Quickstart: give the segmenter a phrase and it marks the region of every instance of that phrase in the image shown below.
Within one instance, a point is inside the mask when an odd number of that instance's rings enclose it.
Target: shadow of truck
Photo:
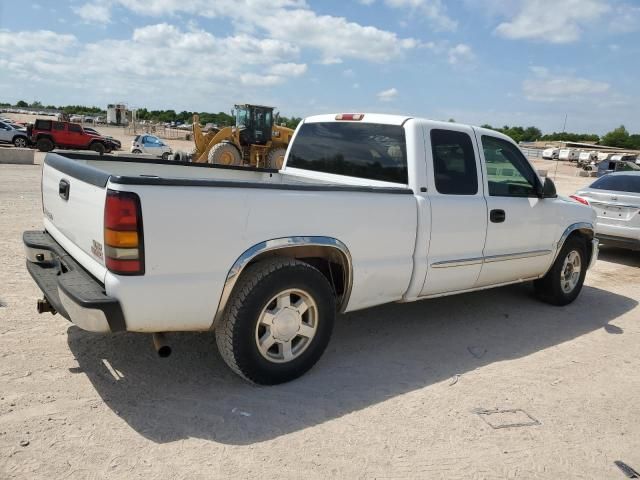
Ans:
[[[80,366],[106,404],[135,430],[148,439],[161,443],[192,437],[239,445],[259,442],[325,422],[389,399],[495,362],[522,357],[570,340],[603,327],[637,305],[636,301],[614,293],[586,286],[578,300],[569,306],[559,308],[537,302],[526,284],[408,304],[393,304],[348,314],[338,318],[332,341],[318,365],[303,377],[290,383],[274,387],[258,387],[245,382],[230,371],[219,357],[212,333],[171,334],[174,355],[167,359],[156,358],[149,335],[127,333],[108,336],[91,334],[72,326],[68,331],[68,343]],[[471,345],[480,351],[479,355],[468,349]]]

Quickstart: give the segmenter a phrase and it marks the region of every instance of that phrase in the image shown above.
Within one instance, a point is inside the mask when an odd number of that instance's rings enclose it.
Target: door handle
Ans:
[[[62,199],[67,200],[68,200],[70,191],[70,183],[66,180],[62,179],[59,183],[59,195]]]
[[[490,211],[490,221],[494,223],[500,223],[504,222],[506,218],[506,214],[504,210],[498,209],[494,209]]]

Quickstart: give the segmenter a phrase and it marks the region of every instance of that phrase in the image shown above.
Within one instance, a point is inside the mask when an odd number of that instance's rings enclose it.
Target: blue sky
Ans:
[[[23,2],[0,0],[0,101],[39,100],[47,104],[83,104],[100,105],[123,101],[132,107],[227,112],[234,103],[251,102],[278,106],[283,115],[303,116],[334,111],[389,112],[476,124],[537,126],[546,132],[561,130],[567,113],[567,130],[603,133],[623,123],[631,131],[640,133],[640,0],[329,0],[88,0]]]

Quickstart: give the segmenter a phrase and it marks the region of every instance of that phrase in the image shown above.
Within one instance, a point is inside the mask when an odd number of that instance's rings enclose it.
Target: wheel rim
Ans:
[[[15,144],[16,147],[20,148],[24,148],[26,145],[26,140],[22,139],[24,138],[18,138],[20,139],[16,139]]]
[[[572,250],[567,255],[564,260],[561,275],[561,287],[564,293],[571,293],[575,288],[579,281],[581,270],[581,257],[578,251]]]
[[[308,348],[316,334],[318,325],[318,311],[317,306],[311,295],[301,289],[287,289],[272,297],[267,303],[260,314],[255,331],[255,339],[258,350],[263,357],[271,362],[278,363],[285,363],[296,359]]]

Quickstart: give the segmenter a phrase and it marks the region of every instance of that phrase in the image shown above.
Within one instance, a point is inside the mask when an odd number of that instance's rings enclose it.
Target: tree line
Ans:
[[[551,141],[594,142],[600,144],[619,148],[640,150],[640,134],[630,134],[623,125],[603,135],[566,132],[554,132],[550,134],[544,134],[536,127],[509,126],[495,127],[485,123],[482,127],[500,132],[510,137],[516,142]],[[198,113],[201,124],[211,123],[220,126],[228,126],[236,124],[233,116],[224,112],[213,113],[203,112],[176,111],[172,109],[166,110],[149,110],[141,107],[137,112],[137,119],[164,123],[180,121],[186,123],[190,123],[194,113]],[[14,107],[21,108],[31,108],[61,111],[69,115],[106,115],[106,110],[94,106],[72,105],[63,106],[45,105],[38,101],[30,103],[20,99]],[[279,123],[293,129],[301,122],[302,118],[280,116]],[[13,107],[14,105],[0,102],[0,107]]]

